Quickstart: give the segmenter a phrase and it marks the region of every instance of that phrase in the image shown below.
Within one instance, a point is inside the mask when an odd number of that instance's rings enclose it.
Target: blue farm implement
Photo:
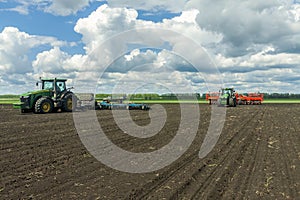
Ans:
[[[130,103],[124,104],[126,103],[114,103],[109,101],[111,100],[106,99],[99,103],[98,102],[98,107],[99,109],[108,110],[148,110],[151,108],[146,104]]]

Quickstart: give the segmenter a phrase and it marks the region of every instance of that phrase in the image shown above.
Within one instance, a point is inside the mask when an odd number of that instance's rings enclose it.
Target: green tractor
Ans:
[[[236,107],[237,103],[237,99],[236,94],[234,88],[222,88],[220,92],[220,95],[218,101],[218,105],[221,106],[227,106]]]
[[[69,90],[73,88],[66,88],[66,83],[67,79],[61,79],[57,78],[51,79],[45,78],[41,78],[39,82],[36,83],[37,87],[41,82],[41,90],[32,91],[25,93],[20,96],[20,102],[13,105],[15,109],[16,108],[21,109],[22,113],[30,112],[39,113],[50,113],[54,111],[61,110],[61,111],[70,112],[76,108],[77,98],[74,93]]]

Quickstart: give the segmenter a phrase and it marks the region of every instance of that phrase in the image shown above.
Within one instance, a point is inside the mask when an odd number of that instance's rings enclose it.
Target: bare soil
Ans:
[[[98,161],[89,153],[81,142],[74,125],[72,113],[56,113],[43,115],[33,114],[21,114],[19,110],[14,110],[9,106],[0,106],[0,199],[167,199],[299,199],[300,193],[300,104],[267,104],[263,105],[246,105],[233,108],[227,108],[226,120],[221,137],[212,152],[202,159],[197,156],[207,131],[210,119],[210,105],[200,105],[201,119],[197,136],[188,151],[176,161],[169,166],[154,172],[142,174],[134,174],[121,172],[110,168]],[[155,136],[145,139],[138,139],[127,135],[120,130],[114,121],[110,110],[98,110],[97,115],[100,123],[107,136],[118,146],[131,152],[143,152],[154,151],[169,143],[175,135],[180,123],[180,109],[178,105],[172,104],[163,105],[166,109],[168,117],[164,128]],[[147,111],[132,110],[130,115],[138,125],[146,125],[151,122]]]

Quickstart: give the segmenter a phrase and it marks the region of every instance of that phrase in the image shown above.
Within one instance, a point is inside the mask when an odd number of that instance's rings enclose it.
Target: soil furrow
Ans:
[[[226,119],[222,134],[213,150],[203,160],[198,157],[199,150],[209,126],[211,107],[200,103],[201,119],[196,137],[190,147],[180,158],[164,168],[150,173],[135,174],[122,172],[108,167],[94,159],[81,142],[75,128],[72,113],[55,113],[47,115],[23,114],[8,107],[0,110],[0,199],[298,199],[300,195],[300,114],[300,104],[274,104],[237,106],[236,108],[227,108]],[[164,105],[167,115],[167,120],[162,130],[154,136],[145,139],[133,137],[124,132],[117,126],[111,111],[107,110],[95,111],[103,130],[112,143],[125,150],[135,153],[156,151],[168,143],[175,136],[180,124],[180,109],[178,105],[172,104]],[[130,115],[133,121],[140,126],[146,126],[150,123],[149,112],[131,110]],[[88,123],[90,119],[82,119],[84,123]],[[123,119],[122,125],[126,125],[127,121]],[[163,116],[156,116],[162,121]]]

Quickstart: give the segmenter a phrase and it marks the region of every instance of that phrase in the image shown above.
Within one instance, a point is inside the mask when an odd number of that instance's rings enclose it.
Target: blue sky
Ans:
[[[80,90],[102,90],[97,92],[112,92],[121,81],[125,88],[119,90],[128,92],[133,91],[136,85],[145,85],[145,92],[160,92],[150,90],[146,85],[156,83],[176,92],[192,91],[197,92],[205,92],[209,89],[218,87],[221,79],[225,86],[234,86],[237,91],[248,92],[290,92],[299,93],[300,85],[299,75],[300,71],[300,9],[299,2],[292,0],[273,1],[269,0],[262,2],[258,0],[248,1],[221,0],[217,4],[210,1],[184,0],[149,1],[109,0],[105,1],[87,0],[72,1],[64,0],[16,0],[10,1],[0,0],[0,94],[17,94],[34,89],[34,83],[39,76],[53,77],[57,76],[69,78],[69,84],[80,83]],[[115,45],[106,47],[110,52],[105,59],[96,53],[104,42],[115,39],[121,36],[125,37]],[[200,54],[197,50],[189,49],[188,44],[183,44],[183,38],[188,38],[201,47]],[[203,59],[210,59],[211,64],[204,66],[198,60]],[[197,65],[198,72],[190,70],[192,63]],[[136,39],[124,34],[129,31],[136,35]],[[215,68],[221,73],[211,72],[205,68]],[[141,35],[140,29],[150,29]],[[140,70],[126,71],[128,67],[132,69],[138,68]],[[105,77],[100,75],[102,71],[106,71]],[[159,30],[169,30],[169,34]],[[216,80],[215,84],[206,80]],[[110,63],[118,63],[117,67]],[[172,32],[180,33],[173,36]]]
[[[50,13],[45,13],[44,11],[33,8],[29,9],[29,14],[20,14],[19,12],[11,11],[6,11],[4,10],[0,11],[0,16],[2,20],[0,22],[0,29],[3,30],[4,28],[9,26],[16,27],[21,31],[23,31],[32,35],[40,35],[56,37],[57,39],[70,42],[77,42],[78,46],[73,48],[68,48],[67,50],[73,53],[83,53],[83,49],[80,43],[81,35],[74,31],[74,26],[76,22],[79,18],[87,16],[105,2],[92,2],[90,6],[79,12],[75,15],[61,16],[54,15]],[[17,2],[0,2],[1,8],[4,9],[14,8],[18,5]]]
[[[91,2],[89,6],[80,11],[77,12],[76,15],[60,16],[54,15],[35,8],[29,8],[28,14],[21,14],[15,11],[9,11],[4,9],[10,9],[20,5],[16,2],[11,1],[5,2],[0,2],[1,7],[0,16],[1,19],[0,24],[0,30],[3,30],[4,28],[9,26],[18,27],[20,31],[23,31],[32,35],[42,35],[55,37],[60,40],[71,42],[77,42],[79,46],[72,48],[67,49],[76,53],[83,53],[83,49],[79,42],[82,36],[74,31],[74,26],[78,19],[86,17],[92,12],[96,10],[100,6],[106,3],[105,1],[101,2]],[[174,13],[161,11],[155,12],[144,10],[139,10],[138,20],[139,19],[156,22],[160,22],[164,19],[169,19],[180,15],[180,13]]]

